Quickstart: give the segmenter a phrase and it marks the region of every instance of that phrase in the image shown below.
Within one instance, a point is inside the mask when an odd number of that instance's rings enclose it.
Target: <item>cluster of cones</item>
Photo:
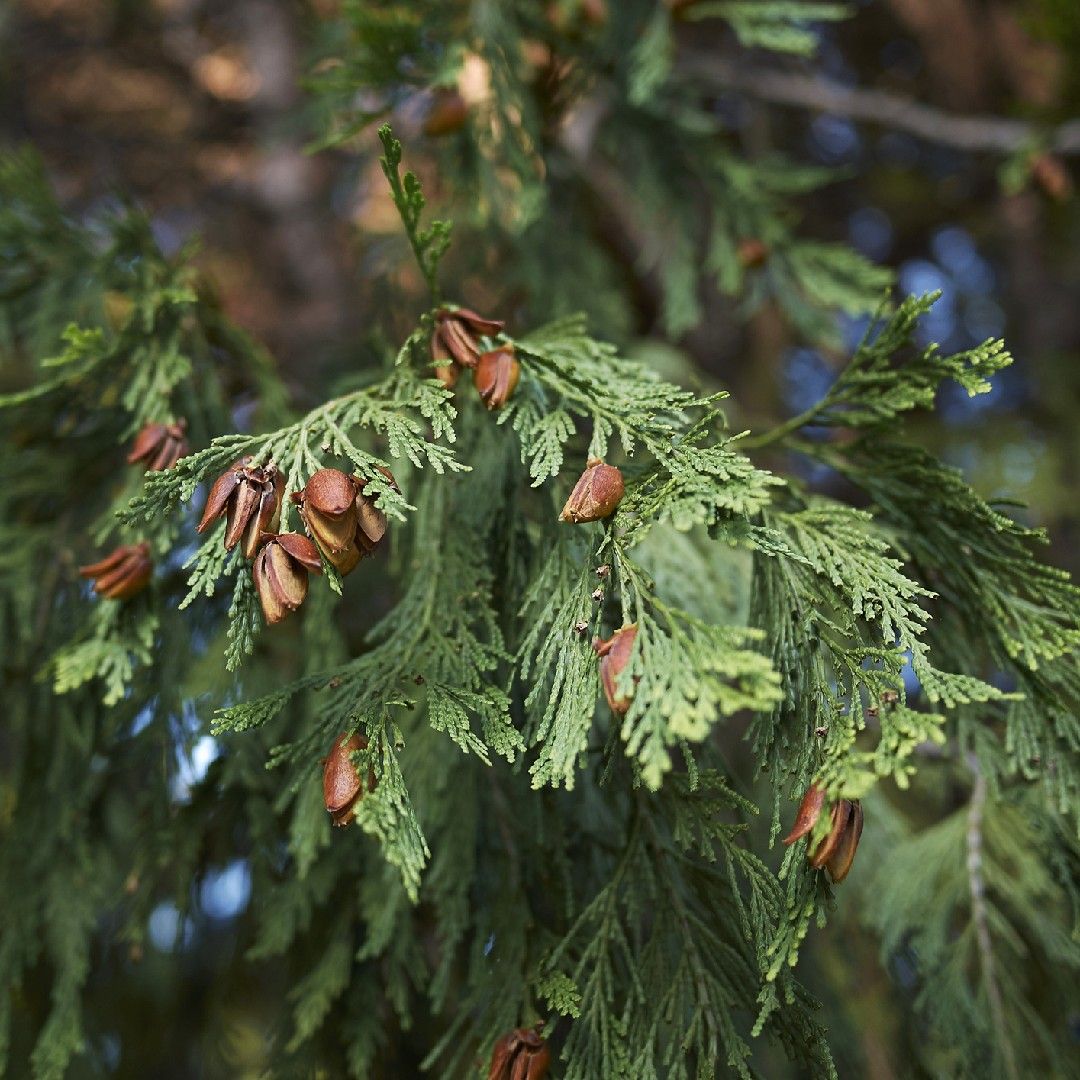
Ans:
[[[272,464],[256,465],[250,457],[240,459],[216,480],[211,490],[197,531],[202,532],[223,516],[226,521],[224,543],[227,550],[239,545],[245,558],[253,560],[253,578],[265,619],[274,625],[301,606],[307,595],[309,573],[321,573],[323,558],[344,576],[352,571],[363,557],[374,552],[387,532],[387,517],[365,491],[370,482],[329,467],[314,472],[301,491],[292,493],[291,500],[297,504],[308,534],[277,531],[285,485],[284,475]],[[387,469],[379,470],[384,479],[396,490],[396,482]]]
[[[472,371],[476,391],[489,410],[499,409],[509,400],[517,386],[520,376],[520,366],[512,343],[496,341],[504,326],[503,321],[486,319],[470,309],[445,307],[436,312],[434,329],[431,340],[431,353],[436,375],[449,390],[454,387],[463,371]]]
[[[145,588],[151,579],[153,567],[149,544],[144,541],[132,544],[119,546],[99,561],[79,567],[80,575],[94,582],[94,591],[102,598],[123,601],[135,596]],[[143,464],[148,471],[162,471],[170,468],[190,450],[186,435],[186,421],[182,418],[173,423],[147,423],[137,435],[127,458],[129,464]]]

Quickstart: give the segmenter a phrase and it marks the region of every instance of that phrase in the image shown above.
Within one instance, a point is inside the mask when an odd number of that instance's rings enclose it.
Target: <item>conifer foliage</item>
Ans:
[[[183,919],[210,864],[240,850],[251,865],[255,927],[243,962],[286,970],[289,986],[272,1053],[280,1074],[407,1075],[421,1062],[436,1076],[683,1077],[775,1075],[783,1057],[811,1076],[836,1075],[828,1030],[796,967],[805,938],[833,915],[879,935],[884,963],[902,956],[918,980],[908,1004],[925,1034],[926,1067],[943,1075],[1068,1075],[1067,1001],[1079,976],[1080,590],[1038,558],[1042,540],[904,435],[907,414],[929,408],[944,381],[980,395],[1011,358],[999,340],[950,356],[918,337],[933,296],[881,300],[889,276],[845,249],[801,238],[788,202],[827,177],[790,163],[747,161],[718,138],[692,89],[670,78],[674,19],[724,21],[744,45],[809,53],[812,21],[841,17],[840,5],[812,3],[473,5],[350,4],[328,28],[312,89],[326,124],[319,145],[350,146],[411,93],[431,91],[444,112],[428,119],[456,227],[429,216],[421,186],[388,124],[378,129],[382,169],[429,299],[410,332],[338,394],[297,416],[262,349],[227,320],[185,251],[165,259],[137,210],[85,224],[65,217],[30,151],[0,164],[0,336],[7,393],[0,401],[0,609],[7,685],[0,785],[0,1058],[14,1074],[57,1078],[94,1053],[101,1006],[94,972],[133,965],[155,905],[171,896]],[[566,162],[558,121],[603,79],[608,117],[595,154],[618,151],[663,289],[663,324],[674,333],[696,322],[699,274],[754,308],[770,301],[813,341],[829,337],[837,310],[871,314],[865,338],[822,401],[787,423],[749,434],[728,427],[722,393],[685,390],[597,337],[564,300],[589,278],[610,286],[611,268],[578,227],[587,197],[578,181],[548,180],[545,161]],[[530,302],[477,312],[455,287],[458,238],[498,255]],[[359,604],[373,572],[394,579],[394,604],[371,616],[363,649],[346,650],[334,611]],[[826,497],[776,468],[776,447],[798,452],[845,479],[849,501]],[[447,110],[444,98],[465,65],[486,72],[488,96]],[[183,791],[184,756],[209,733],[221,752],[202,781]],[[754,782],[729,770],[724,749],[747,734],[761,773]],[[707,256],[701,257],[692,191],[708,199]],[[560,262],[568,236],[582,247],[572,268]]]

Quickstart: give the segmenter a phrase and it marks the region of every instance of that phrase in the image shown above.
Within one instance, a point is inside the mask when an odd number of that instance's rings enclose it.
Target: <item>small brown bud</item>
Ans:
[[[474,381],[481,398],[490,411],[502,407],[514,392],[520,377],[520,364],[516,359],[513,347],[507,344],[482,354],[475,369]]]
[[[736,254],[740,265],[745,269],[754,269],[763,266],[769,257],[770,250],[767,244],[758,238],[744,238],[738,244]]]
[[[575,633],[580,636],[584,636],[587,632],[589,628],[589,623],[585,621],[579,621],[575,623],[573,628]]]
[[[212,487],[197,531],[202,532],[224,514],[226,518],[225,546],[228,551],[242,540],[241,549],[245,558],[253,559],[264,534],[271,533],[277,528],[284,485],[284,477],[273,465],[253,466],[251,457],[244,457],[219,477]]]
[[[550,1050],[539,1032],[537,1028],[520,1028],[508,1033],[498,1040],[494,1047],[488,1076],[488,1080],[541,1080],[547,1074],[550,1064]]]
[[[833,804],[831,810],[831,826],[828,835],[813,849],[807,852],[808,861],[814,869],[826,868],[832,881],[837,884],[846,877],[853,862],[863,827],[863,813],[859,800],[840,799]],[[783,843],[789,845],[806,836],[813,830],[825,806],[826,790],[812,783],[805,793],[796,816],[795,824]]]
[[[591,598],[594,603],[601,603],[604,598],[604,592],[603,588],[598,586],[591,594]]]
[[[820,738],[824,738],[828,734],[829,728],[824,725],[814,728],[814,734]]]
[[[357,733],[347,737],[343,732],[334,743],[328,756],[324,759],[323,780],[324,806],[332,817],[333,826],[346,826],[355,814],[356,805],[363,797],[364,792],[360,777],[351,759],[353,753],[367,749],[368,741],[364,735]],[[367,791],[375,790],[376,782],[373,772],[369,772]]]
[[[636,623],[621,627],[609,640],[594,642],[594,649],[600,658],[600,676],[603,690],[611,710],[617,714],[627,713],[632,701],[632,696],[619,696],[618,685],[619,677],[629,663],[633,652],[637,631]]]
[[[610,575],[611,568],[609,564],[602,564],[596,568],[595,572],[598,578],[605,579]]]
[[[148,471],[162,471],[172,467],[178,459],[186,455],[190,449],[185,434],[187,421],[182,418],[174,423],[166,424],[148,423],[139,432],[127,457],[128,464],[143,462]]]
[[[99,562],[80,567],[79,572],[83,577],[93,579],[95,592],[106,599],[126,600],[140,592],[147,586],[152,574],[152,564],[149,543],[143,542],[138,544],[120,546]]]
[[[890,705],[896,703],[899,697],[898,692],[892,689],[883,691],[880,697],[882,703]]]
[[[608,517],[613,513],[624,495],[624,484],[622,474],[618,468],[607,464],[593,457],[587,463],[587,467],[576,483],[559,517],[560,521],[576,524],[594,522]]]
[[[1073,183],[1069,171],[1060,158],[1048,153],[1042,153],[1035,157],[1030,168],[1032,178],[1041,190],[1051,199],[1058,202],[1064,202],[1072,195]]]
[[[447,355],[462,367],[473,368],[477,365],[482,351],[478,341],[481,336],[493,337],[502,331],[504,322],[486,319],[467,308],[444,308],[437,310],[435,317],[435,334],[439,341],[432,344],[433,357]]]
[[[441,137],[462,130],[468,118],[468,109],[465,100],[455,89],[439,89],[435,93],[423,127],[424,135],[434,138]]]
[[[287,533],[264,537],[252,568],[253,578],[266,621],[270,624],[276,624],[301,605],[306,597],[308,588],[308,572],[321,573],[322,566],[318,551],[309,538],[295,533]]]

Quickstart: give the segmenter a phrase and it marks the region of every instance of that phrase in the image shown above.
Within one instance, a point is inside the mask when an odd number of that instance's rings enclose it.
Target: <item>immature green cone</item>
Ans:
[[[585,471],[577,481],[558,519],[573,524],[594,522],[608,517],[615,511],[624,494],[624,484],[622,474],[618,468],[607,464],[596,458],[589,458]]]
[[[807,851],[807,858],[814,869],[827,869],[831,880],[838,885],[847,875],[853,862],[863,827],[863,812],[859,800],[840,799],[832,805],[830,812],[832,821],[829,833],[815,848]],[[796,816],[795,824],[782,843],[789,845],[809,834],[816,824],[825,806],[825,790],[812,783],[805,793]]]
[[[619,677],[629,663],[632,654],[637,632],[637,624],[631,624],[621,628],[607,641],[594,640],[593,647],[601,661],[599,667],[602,687],[610,708],[615,714],[623,714],[627,712],[632,702],[632,696],[620,696],[617,687]]]
[[[480,357],[475,370],[474,381],[481,398],[490,411],[502,407],[514,392],[520,377],[520,365],[516,358],[512,345],[506,344],[484,353]]]
[[[148,471],[162,471],[172,467],[180,457],[185,456],[189,451],[189,445],[185,435],[187,421],[182,418],[172,424],[148,423],[139,432],[127,457],[128,464],[143,463]]]
[[[322,566],[318,551],[308,538],[294,532],[264,537],[252,568],[255,586],[266,621],[270,624],[276,624],[301,605],[306,597],[308,588],[308,572],[321,573]]]
[[[251,456],[239,460],[217,479],[210,491],[202,518],[197,528],[200,534],[225,513],[226,519],[225,547],[228,551],[239,542],[245,558],[253,559],[264,534],[272,533],[277,527],[285,479],[274,465],[253,466]]]
[[[540,1080],[547,1075],[551,1059],[550,1050],[536,1028],[518,1028],[499,1039],[494,1048],[487,1080]]]
[[[348,737],[343,732],[335,741],[328,756],[324,759],[323,788],[325,809],[331,814],[333,826],[346,826],[355,815],[356,807],[364,793],[361,779],[350,757],[352,753],[366,749],[369,742],[364,735],[356,733]],[[375,786],[375,776],[369,773],[368,790],[373,790]]]
[[[80,575],[94,580],[94,591],[105,599],[126,600],[143,590],[150,580],[153,569],[148,542],[133,545],[123,545],[118,547],[102,560],[79,568]]]

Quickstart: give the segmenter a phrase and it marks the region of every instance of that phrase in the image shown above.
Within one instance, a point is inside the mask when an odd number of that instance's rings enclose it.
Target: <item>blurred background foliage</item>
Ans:
[[[199,236],[199,264],[216,284],[228,315],[269,345],[302,405],[307,390],[354,368],[377,333],[387,333],[386,296],[423,287],[402,252],[397,220],[379,173],[372,133],[315,156],[304,150],[324,133],[321,119],[343,38],[336,2],[18,0],[2,14],[0,136],[8,146],[30,140],[42,152],[65,207],[90,215],[126,192],[152,213],[156,238],[166,253]],[[800,236],[850,245],[869,259],[894,269],[904,292],[943,291],[926,333],[952,351],[1005,332],[1017,361],[988,395],[969,400],[959,390],[942,403],[949,425],[932,429],[944,458],[962,466],[985,494],[1020,493],[1033,521],[1052,527],[1055,561],[1076,568],[1080,306],[1080,204],[1072,195],[1071,156],[1061,156],[1052,194],[1032,178],[1028,165],[1045,137],[1080,107],[1080,9],[1068,0],[875,0],[861,3],[854,19],[819,25],[817,55],[799,65],[813,82],[880,90],[948,112],[1031,120],[1031,140],[1017,140],[1011,153],[926,140],[885,122],[862,122],[817,108],[822,98],[809,88],[800,107],[730,87],[718,62],[714,110],[733,150],[759,161],[778,150],[797,163],[837,170],[837,180],[798,197]],[[572,233],[529,237],[534,204],[503,175],[487,177],[457,135],[424,136],[432,95],[419,87],[388,103],[435,204],[442,209],[464,173],[483,191],[502,185],[501,220],[531,261],[508,269],[524,284],[543,262],[555,294],[531,306],[541,315],[588,305],[596,332],[678,366],[685,356],[730,390],[743,420],[783,417],[818,398],[863,326],[842,318],[830,348],[816,348],[769,303],[744,319],[738,304],[706,280],[696,292],[701,318],[689,329],[664,311],[663,286],[635,227],[635,197],[599,166],[584,189],[553,175],[551,198],[573,200],[572,221],[601,242],[584,250]],[[710,20],[678,22],[678,63],[700,72],[732,46],[730,31]],[[507,287],[484,282],[485,258],[458,250],[459,294],[481,300]],[[573,3],[564,7],[567,35],[582,20]],[[446,77],[466,84],[476,73],[467,65]],[[595,283],[587,293],[571,288],[583,279]],[[602,141],[594,124],[581,134]],[[305,80],[324,93],[307,97]]]
[[[716,81],[711,114],[734,158],[766,162],[781,152],[801,170],[776,169],[776,191],[794,195],[801,240],[844,245],[894,272],[903,292],[942,291],[924,332],[951,352],[1003,334],[1017,360],[977,399],[948,386],[939,405],[946,424],[927,422],[917,438],[966,473],[983,495],[1022,498],[1021,518],[1051,531],[1049,560],[1080,573],[1080,207],[1072,181],[1080,139],[1049,159],[1041,157],[1057,126],[1080,114],[1080,4],[1066,0],[865,0],[854,19],[815,26],[816,54],[783,67],[796,82],[754,81],[755,70],[776,71],[772,57],[738,48],[729,24],[683,19],[673,24],[674,39],[649,54]],[[15,0],[0,11],[0,144],[34,144],[65,209],[87,222],[130,198],[149,211],[155,242],[169,255],[198,237],[196,261],[228,317],[268,346],[297,407],[309,407],[407,333],[425,302],[378,165],[374,131],[343,132],[326,121],[356,18],[393,18],[394,4],[340,6],[335,0]],[[730,390],[732,424],[757,428],[798,413],[822,396],[866,324],[856,312],[816,323],[797,298],[782,303],[782,267],[749,267],[747,288],[733,298],[719,276],[664,278],[682,265],[706,262],[709,229],[697,210],[699,176],[687,183],[685,251],[658,245],[646,187],[628,189],[620,173],[680,167],[680,146],[658,162],[647,145],[604,145],[606,111],[559,133],[558,153],[542,156],[509,124],[499,130],[521,172],[499,171],[457,130],[439,133],[432,80],[470,99],[483,72],[456,61],[445,70],[383,73],[399,90],[352,104],[391,117],[434,204],[459,220],[451,261],[456,295],[482,309],[496,296],[521,324],[586,306],[593,330],[683,381],[703,380]],[[165,900],[149,912],[147,940],[93,959],[88,999],[94,1042],[72,1075],[259,1076],[271,1064],[273,1024],[290,975],[274,963],[239,964],[253,936],[250,869],[229,836],[229,805],[220,805],[220,852],[206,851],[186,911]],[[878,964],[877,942],[844,913],[811,940],[803,975],[823,999],[842,1076],[910,1076],[905,1049],[920,1033],[899,1004],[913,992],[913,972],[901,948],[889,970]],[[213,738],[180,734],[176,802],[191,801],[209,770],[223,767]],[[611,41],[612,63],[646,101],[655,79],[634,39]],[[572,46],[602,4],[554,2],[545,27]],[[968,145],[948,118],[973,115],[1025,122],[1025,126],[989,127],[982,145]],[[923,138],[882,105],[898,102],[909,117],[922,102],[942,124]],[[591,72],[554,70],[539,44],[534,77],[553,79],[552,97]],[[257,745],[228,767],[249,772],[256,799],[264,748]],[[852,881],[842,907],[873,909],[873,883]],[[850,89],[881,91],[861,110],[829,109]],[[890,844],[882,799],[878,827],[863,843]],[[499,4],[474,4],[474,17],[499,25]],[[810,471],[805,479],[827,491],[840,482],[829,472]],[[525,177],[531,170],[552,203],[542,211]],[[738,187],[738,178],[721,155],[715,174]],[[371,606],[382,610],[390,601],[370,582]],[[835,170],[832,182],[813,189],[817,169]],[[956,1063],[941,1061],[935,1072],[954,1076]]]

